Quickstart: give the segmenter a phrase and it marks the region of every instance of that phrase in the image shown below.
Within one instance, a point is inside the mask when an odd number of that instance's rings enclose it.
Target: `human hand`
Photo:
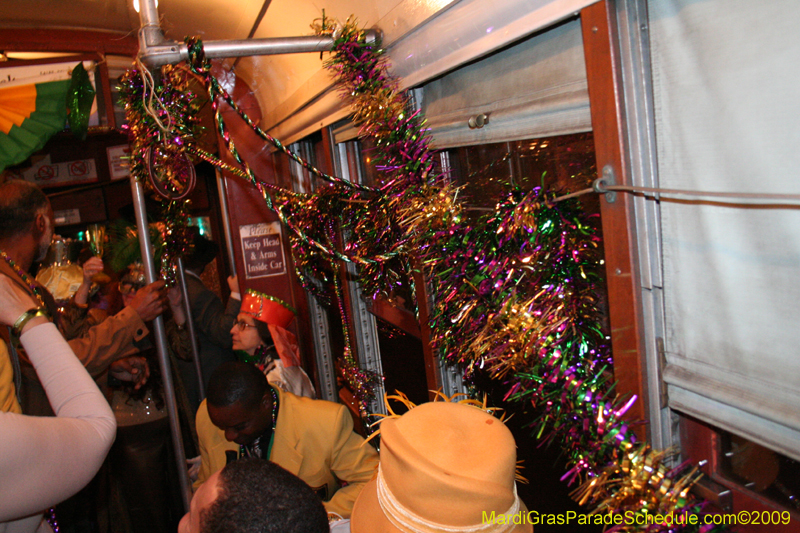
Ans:
[[[136,311],[144,322],[147,322],[154,319],[162,313],[166,308],[167,302],[165,286],[165,282],[162,280],[150,284],[138,290],[131,300],[128,305]]]
[[[169,305],[173,310],[176,308],[181,308],[183,303],[183,297],[181,289],[177,286],[174,286],[168,289],[167,294]]]
[[[6,325],[13,326],[19,317],[28,310],[38,308],[39,304],[36,300],[20,287],[5,276],[0,275],[0,307],[0,323]]]
[[[150,373],[149,365],[144,357],[138,356],[129,356],[117,360],[112,363],[109,368],[109,373],[118,380],[133,383],[136,390],[142,387],[148,380]]]
[[[97,274],[101,273],[104,269],[104,265],[102,259],[99,257],[93,256],[86,261],[83,265],[83,282],[88,285],[92,282],[92,278]]]
[[[229,286],[231,293],[235,293],[240,294],[240,291],[238,281],[238,276],[230,276],[227,278],[227,282]]]
[[[189,477],[192,482],[196,481],[198,479],[201,467],[201,456],[196,456],[196,457],[188,459],[186,461],[188,469],[188,473]]]
[[[183,304],[183,295],[181,289],[175,285],[167,291],[167,298],[172,312],[173,318],[178,326],[181,327],[185,325],[186,320],[186,316]]]

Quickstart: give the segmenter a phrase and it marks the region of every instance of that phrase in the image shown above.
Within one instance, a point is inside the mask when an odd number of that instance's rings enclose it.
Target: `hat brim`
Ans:
[[[377,494],[377,479],[373,479],[365,485],[355,502],[351,515],[350,529],[351,533],[406,533],[402,530],[397,528],[387,519],[380,506]],[[533,533],[533,527],[530,523],[517,525],[507,533]],[[527,515],[529,510],[520,499],[520,513]]]

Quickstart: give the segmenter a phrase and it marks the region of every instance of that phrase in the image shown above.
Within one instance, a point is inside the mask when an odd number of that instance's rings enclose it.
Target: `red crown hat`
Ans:
[[[286,328],[295,316],[296,312],[289,304],[273,296],[256,291],[252,289],[248,289],[243,298],[241,305],[240,312],[250,314],[256,319],[268,324],[276,325],[281,327]]]

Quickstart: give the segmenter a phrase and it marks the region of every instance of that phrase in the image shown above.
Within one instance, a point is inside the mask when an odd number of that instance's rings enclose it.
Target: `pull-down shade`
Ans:
[[[591,130],[588,94],[580,22],[572,20],[452,72],[423,86],[421,104],[436,148],[453,147],[573,133]],[[468,120],[480,114],[488,115],[489,121],[484,127],[469,129]]]
[[[800,460],[800,298],[800,207],[781,208],[736,206],[661,201],[667,365],[665,373],[671,407],[748,438]],[[800,7],[796,0],[753,2],[746,0],[661,0],[649,2],[660,187],[710,191],[799,194],[800,190],[800,129],[796,126],[800,110],[795,66],[800,64],[800,35],[796,30]]]

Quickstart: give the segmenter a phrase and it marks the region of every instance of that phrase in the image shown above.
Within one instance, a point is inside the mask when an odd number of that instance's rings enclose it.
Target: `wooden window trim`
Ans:
[[[74,52],[78,53],[91,52],[135,57],[139,48],[138,41],[135,35],[122,33],[104,31],[78,30],[39,29],[29,28],[22,29],[4,28],[0,35],[0,49],[7,51],[46,52]]]
[[[625,194],[618,194],[612,204],[605,197],[600,201],[607,277],[609,315],[614,369],[618,394],[629,393],[638,395],[638,400],[626,414],[626,419],[636,422],[647,419],[646,379],[643,358],[643,320],[639,290],[640,285],[638,269],[632,198]],[[609,166],[614,170],[616,183],[630,185],[629,172],[623,162],[624,138],[622,90],[622,82],[618,65],[618,50],[615,45],[614,11],[608,0],[603,0],[583,9],[580,13],[598,174],[602,173],[604,167]],[[639,426],[634,430],[640,439],[646,439],[646,427]]]
[[[800,515],[791,509],[782,506],[727,478],[720,473],[721,467],[721,437],[713,427],[703,422],[688,416],[682,415],[680,424],[681,442],[681,447],[683,458],[693,464],[701,465],[701,471],[712,481],[730,490],[732,495],[732,510],[724,511],[713,507],[713,512],[722,513],[735,513],[742,510],[753,512],[789,511],[791,515],[791,521],[788,525],[779,524],[739,526],[738,530],[745,532],[767,531],[771,533],[791,533],[797,531],[796,521],[800,520]]]

